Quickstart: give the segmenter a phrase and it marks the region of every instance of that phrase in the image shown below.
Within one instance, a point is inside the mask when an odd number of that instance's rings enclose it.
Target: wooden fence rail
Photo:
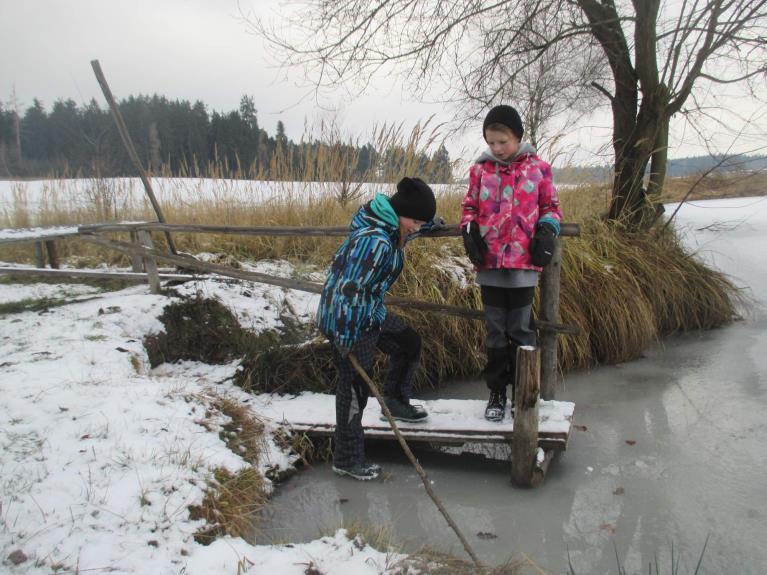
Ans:
[[[77,229],[82,233],[122,232],[139,230],[152,231],[200,233],[237,235],[284,236],[346,236],[349,232],[349,226],[331,227],[315,227],[303,226],[299,227],[279,226],[233,226],[190,224],[173,224],[149,222],[137,222],[135,223],[125,223],[82,225]],[[447,224],[443,229],[423,234],[421,238],[432,238],[453,237],[461,235],[458,224]],[[562,223],[560,236],[565,237],[579,236],[580,231],[580,224],[572,223]]]

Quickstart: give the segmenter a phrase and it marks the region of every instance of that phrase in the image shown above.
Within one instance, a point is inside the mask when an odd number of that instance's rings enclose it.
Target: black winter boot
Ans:
[[[505,390],[503,391],[491,390],[489,400],[485,410],[485,419],[489,421],[498,422],[502,421],[504,417],[507,398],[506,397]]]
[[[488,347],[486,350],[487,356],[487,363],[483,372],[484,379],[490,391],[490,397],[485,412],[485,418],[490,421],[502,421],[504,416],[506,401],[506,386],[510,383],[509,362],[507,347],[495,348]]]

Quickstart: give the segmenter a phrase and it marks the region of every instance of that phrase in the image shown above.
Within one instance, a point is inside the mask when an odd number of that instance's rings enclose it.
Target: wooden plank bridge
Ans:
[[[396,422],[406,440],[441,444],[458,445],[466,443],[512,443],[514,436],[514,420],[508,416],[501,422],[490,422],[484,419],[485,400],[438,399],[434,400],[413,400],[413,403],[422,404],[430,416],[423,422]],[[331,436],[335,429],[335,397],[331,395],[311,393],[305,393],[295,397],[263,396],[257,397],[259,413],[289,430],[313,436]],[[566,449],[571,430],[574,407],[572,402],[540,400],[539,405],[538,446],[546,450],[562,451]],[[387,421],[381,419],[380,407],[372,397],[364,411],[362,421],[365,437],[380,439],[396,439]]]
[[[414,399],[413,403],[422,404],[430,416],[423,422],[398,421],[397,425],[405,439],[440,444],[459,445],[465,443],[512,443],[514,435],[514,419],[508,416],[501,422],[486,421],[484,417],[486,401],[478,399],[440,399],[424,400]],[[295,397],[262,395],[256,398],[259,413],[275,423],[291,430],[313,436],[330,436],[335,432],[336,417],[335,396],[315,393],[304,393]],[[541,400],[539,405],[538,422],[538,447],[562,452],[567,448],[575,404],[568,401],[549,401]],[[394,434],[387,421],[381,419],[381,411],[375,399],[371,398],[362,416],[362,425],[366,437],[381,439],[394,439]]]

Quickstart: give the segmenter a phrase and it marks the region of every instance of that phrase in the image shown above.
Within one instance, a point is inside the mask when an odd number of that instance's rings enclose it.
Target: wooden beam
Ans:
[[[150,256],[144,256],[143,260],[144,268],[146,271],[150,288],[150,292],[153,294],[157,294],[161,293],[159,275],[156,260]],[[153,251],[153,245],[150,233],[141,229],[138,233],[139,242],[148,250]]]
[[[306,237],[317,236],[321,237],[334,236],[345,236],[349,234],[348,226],[339,227],[277,226],[234,226],[183,224],[164,224],[151,222],[147,223],[98,224],[88,225],[83,225],[78,228],[81,233],[121,232],[142,230],[151,231],[165,231],[190,233],[259,236],[279,236]]]
[[[543,450],[543,459],[536,458],[536,462],[531,480],[531,486],[535,487],[543,483],[549,466],[557,452],[563,449],[552,449],[542,445],[539,440],[539,450]]]
[[[173,224],[150,222],[138,222],[134,223],[94,224],[83,225],[78,228],[81,233],[120,232],[143,229],[149,231],[157,231],[241,235],[282,236],[346,236],[349,232],[348,226],[327,227],[295,226],[235,226],[192,224]],[[420,237],[427,238],[456,237],[461,235],[460,229],[457,224],[449,224],[444,228],[436,231],[424,234]],[[577,236],[580,232],[579,224],[571,223],[563,223],[560,236]]]
[[[513,433],[509,435],[504,433],[493,434],[479,431],[473,432],[467,430],[455,431],[420,431],[409,428],[399,428],[407,440],[438,444],[459,445],[467,443],[513,444]],[[558,434],[552,434],[540,433],[538,439],[538,447],[548,451],[563,451],[567,449],[568,438],[566,433]],[[332,437],[335,432],[335,425],[316,424],[312,425],[300,424],[286,424],[285,427],[296,432],[325,437]],[[393,439],[394,435],[391,430],[365,427],[364,431],[365,437],[380,439]]]
[[[55,241],[49,239],[44,241],[48,257],[49,264],[52,269],[58,269],[59,267],[58,253]]]
[[[74,231],[72,232],[67,232],[56,234],[50,234],[42,233],[32,236],[26,236],[12,237],[12,236],[0,238],[0,245],[8,245],[15,244],[30,243],[75,237],[79,236],[79,231]]]
[[[136,254],[131,254],[131,265],[132,271],[137,273],[141,273],[145,271],[143,263],[143,260],[140,255]],[[135,245],[140,244],[138,236],[138,231],[134,230],[130,230],[130,241]]]
[[[35,260],[37,268],[45,268],[45,261],[43,249],[43,241],[36,241],[34,244]]]
[[[159,221],[165,224],[166,220],[152,189],[151,183],[138,155],[129,134],[128,130],[115,99],[112,94],[111,90],[102,71],[98,60],[92,60],[91,64],[99,84],[108,103],[120,136],[134,166],[138,172],[145,189]],[[178,254],[175,245],[169,232],[165,232],[169,248],[172,254]]]
[[[536,465],[538,442],[538,425],[539,421],[538,404],[540,381],[540,349],[527,346],[520,346],[517,351],[517,360],[516,385],[514,415],[514,434],[511,457],[512,461],[511,478],[513,485],[525,487],[532,487]]]
[[[537,315],[541,322],[559,323],[560,286],[561,282],[561,268],[562,248],[560,240],[556,240],[551,262],[543,270],[540,286],[540,308]],[[558,363],[557,354],[558,340],[557,333],[549,330],[543,330],[538,343],[541,350],[541,397],[546,400],[555,399],[558,370]]]
[[[111,272],[86,270],[35,268],[26,268],[6,266],[0,267],[0,275],[11,275],[47,277],[68,277],[94,279],[115,279],[125,281],[147,282],[148,277],[146,273],[122,272]],[[168,274],[160,273],[158,277],[162,280],[187,281],[201,279],[206,276],[197,276],[185,274]]]

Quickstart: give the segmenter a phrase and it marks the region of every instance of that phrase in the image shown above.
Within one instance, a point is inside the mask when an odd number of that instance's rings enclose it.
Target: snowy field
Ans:
[[[390,573],[402,557],[349,540],[344,531],[306,544],[258,546],[228,536],[204,547],[192,539],[201,522],[190,519],[188,506],[202,502],[203,490],[215,467],[236,471],[248,464],[218,437],[227,417],[206,410],[211,397],[228,397],[255,407],[260,404],[229,382],[237,363],[217,367],[191,361],[150,369],[142,339],[162,329],[158,317],[169,299],[150,294],[145,284],[110,293],[69,285],[34,284],[4,285],[0,285],[0,304],[38,298],[71,298],[76,302],[41,312],[26,312],[0,316],[0,573],[40,575],[55,571],[78,573],[234,574],[248,572],[270,574],[303,574],[310,564],[324,574]],[[218,298],[236,313],[244,327],[257,331],[278,326],[282,312],[289,308],[299,322],[311,320],[318,296],[260,285],[208,280],[186,284],[180,290]],[[738,198],[685,205],[680,215],[692,240],[704,247],[712,226],[699,223],[695,214],[706,211],[700,221],[710,222],[710,209],[720,210],[723,224],[762,231],[767,225],[767,198]],[[269,439],[259,469],[288,468],[294,462]],[[292,270],[284,263],[265,264],[252,269],[289,276]]]

